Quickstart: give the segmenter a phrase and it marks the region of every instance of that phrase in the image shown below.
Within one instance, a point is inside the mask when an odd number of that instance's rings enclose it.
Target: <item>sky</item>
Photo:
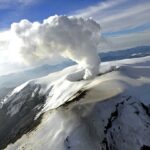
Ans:
[[[27,19],[32,22],[37,21],[42,22],[42,20],[48,18],[48,17],[56,14],[60,15],[64,15],[82,17],[87,18],[91,17],[99,23],[101,27],[101,33],[104,38],[106,42],[102,42],[101,49],[104,51],[108,51],[124,49],[132,47],[140,46],[145,45],[150,45],[150,0],[77,0],[32,0],[0,0],[0,74],[5,74],[10,72],[19,70],[28,66],[14,62],[16,56],[13,56],[13,52],[8,51],[8,40],[10,35],[9,30],[12,23],[17,22],[23,19]],[[57,61],[52,62],[57,64]]]

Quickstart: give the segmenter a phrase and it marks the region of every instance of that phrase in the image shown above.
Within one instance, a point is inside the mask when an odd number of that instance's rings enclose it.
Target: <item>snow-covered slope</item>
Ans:
[[[23,149],[44,150],[42,149],[60,150],[64,150],[68,149],[75,150],[116,150],[136,150],[143,149],[150,146],[150,108],[146,105],[150,103],[150,56],[147,57],[102,63],[100,70],[100,75],[94,79],[88,80],[82,80],[83,72],[78,66],[73,66],[56,73],[51,74],[45,77],[29,81],[13,90],[11,94],[6,97],[2,100],[0,112],[0,149],[5,148],[9,150]]]

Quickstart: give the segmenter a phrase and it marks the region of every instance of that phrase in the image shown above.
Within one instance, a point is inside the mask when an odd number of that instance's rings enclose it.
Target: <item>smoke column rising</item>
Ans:
[[[17,50],[21,55],[25,63],[30,64],[35,64],[46,59],[51,59],[53,56],[58,55],[68,58],[76,62],[85,70],[84,79],[94,78],[99,72],[100,59],[97,52],[97,49],[100,42],[100,25],[91,19],[86,19],[73,17],[61,16],[56,15],[42,21],[42,23],[38,22],[31,22],[27,20],[22,20],[18,23],[13,23],[11,26],[11,32],[14,36],[13,35],[12,45],[17,45]]]

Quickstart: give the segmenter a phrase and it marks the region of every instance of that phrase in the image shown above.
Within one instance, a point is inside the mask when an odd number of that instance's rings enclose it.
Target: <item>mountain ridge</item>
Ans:
[[[149,98],[150,69],[148,64],[150,64],[150,56],[145,57],[121,60],[102,63],[100,67],[100,75],[93,79],[89,80],[83,80],[83,71],[77,65],[71,66],[63,70],[41,78],[31,80],[14,89],[9,95],[2,100],[0,110],[0,145],[1,149],[11,150],[22,149],[31,149],[42,150],[44,145],[44,149],[59,150],[100,150],[112,150],[116,149],[127,150],[131,149],[138,150],[150,147],[149,143],[150,139],[148,138],[150,125],[150,117]]]

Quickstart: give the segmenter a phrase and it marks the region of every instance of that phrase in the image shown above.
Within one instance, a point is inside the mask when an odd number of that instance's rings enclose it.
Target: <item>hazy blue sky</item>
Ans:
[[[15,64],[10,61],[12,57],[7,49],[8,43],[7,39],[9,36],[9,29],[12,22],[18,22],[22,19],[27,19],[31,21],[37,21],[42,22],[42,20],[52,15],[58,14],[59,15],[74,15],[80,17],[93,17],[96,21],[100,23],[102,35],[111,43],[111,46],[106,44],[102,44],[102,50],[109,50],[122,49],[130,47],[145,45],[150,45],[150,0],[12,0],[0,0],[0,74],[5,74],[8,70],[19,69],[23,67],[21,64]]]
[[[75,14],[79,16],[89,17],[93,16],[92,17],[101,23],[105,30],[103,31],[108,32],[108,30],[111,34],[115,35],[118,34],[113,32],[116,31],[120,31],[121,34],[126,33],[138,32],[143,31],[150,28],[150,21],[149,17],[150,11],[150,1],[148,0],[12,0],[0,0],[0,29],[3,30],[10,27],[11,23],[20,21],[22,19],[27,19],[31,21],[41,21],[49,16],[57,14],[60,15],[73,15]],[[105,34],[109,35],[109,33]]]
[[[57,14],[60,15],[67,15],[73,12],[74,11],[84,8],[85,8],[91,5],[97,4],[98,2],[102,2],[102,0],[0,0],[0,17],[1,21],[0,24],[0,28],[5,28],[9,27],[12,22],[18,21],[24,18],[28,19],[31,21],[40,21],[48,17],[49,16]]]

